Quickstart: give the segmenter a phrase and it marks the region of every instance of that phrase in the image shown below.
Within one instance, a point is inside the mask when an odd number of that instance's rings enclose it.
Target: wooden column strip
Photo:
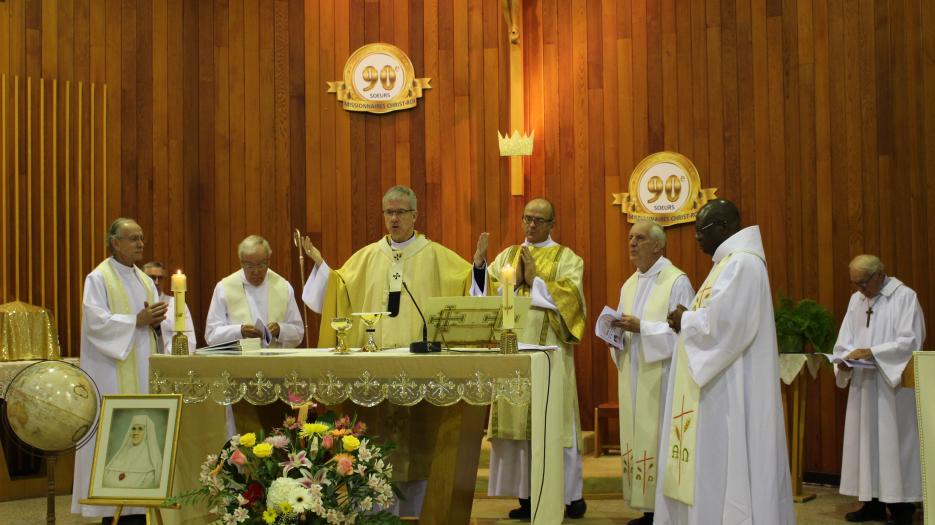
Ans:
[[[39,118],[38,122],[39,134],[39,234],[39,248],[40,270],[39,277],[40,297],[36,303],[43,306],[47,305],[46,286],[46,253],[45,249],[47,238],[46,226],[45,185],[45,136],[46,132],[45,119],[45,78],[39,77]],[[30,237],[35,237],[34,232],[30,229]],[[31,269],[35,264],[29,264]],[[32,257],[32,250],[28,256]],[[34,284],[30,282],[31,289]]]
[[[51,126],[52,148],[51,182],[52,192],[52,218],[51,222],[52,228],[51,242],[52,248],[52,309],[55,320],[61,326],[61,318],[59,310],[59,268],[58,245],[60,241],[58,222],[58,165],[57,161],[58,145],[58,79],[52,79],[52,122]],[[69,337],[71,333],[67,333],[60,337],[60,341]]]
[[[64,121],[64,134],[65,138],[64,151],[64,178],[63,182],[64,192],[63,204],[64,214],[64,226],[62,231],[64,232],[65,274],[68,279],[65,290],[66,329],[67,333],[64,339],[70,343],[74,340],[73,333],[73,310],[72,291],[77,280],[72,276],[71,225],[71,193],[70,189],[71,163],[71,80],[65,82],[65,91],[64,100],[65,104]],[[73,345],[69,344],[67,355],[72,356],[71,349]]]
[[[20,135],[19,118],[20,112],[19,75],[14,78],[14,141],[13,150],[14,168],[13,173],[14,189],[13,193],[14,213],[14,227],[13,231],[14,247],[14,286],[15,292],[14,299],[20,300],[20,260],[18,256],[20,252],[20,237],[19,233],[20,225],[19,175],[20,171],[19,153],[20,149]]]
[[[7,75],[3,74],[0,80],[0,118],[0,151],[0,217],[9,218],[7,206],[8,173],[7,168],[7,120],[8,99]],[[9,288],[8,249],[7,242],[8,224],[4,223],[0,228],[0,246],[2,246],[2,276],[0,280],[3,292],[2,301],[7,302],[9,298]]]
[[[33,193],[32,188],[33,168],[33,126],[32,107],[33,103],[32,90],[32,77],[26,77],[26,184],[26,198],[25,202],[26,220],[26,231],[27,257],[31,257],[34,252],[33,222]],[[26,301],[33,305],[33,265],[26,262],[26,270],[27,278]],[[21,252],[17,251],[16,256],[18,261],[21,257]],[[22,235],[21,231],[17,231],[17,235]]]
[[[84,267],[83,254],[83,201],[82,197],[83,175],[83,151],[82,147],[83,137],[83,95],[84,85],[82,81],[77,82],[77,97],[76,120],[77,135],[75,147],[77,160],[76,167],[76,197],[77,205],[76,209],[77,227],[77,232],[75,236],[77,240],[77,272],[80,273]],[[79,279],[78,297],[83,299],[83,280]]]

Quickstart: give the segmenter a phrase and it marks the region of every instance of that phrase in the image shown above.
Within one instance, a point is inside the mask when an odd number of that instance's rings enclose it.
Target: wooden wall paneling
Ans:
[[[411,186],[411,134],[410,123],[413,111],[396,112],[395,135],[394,171],[398,183]],[[409,20],[410,16],[409,4],[408,0],[396,0],[394,4],[393,23],[394,41],[406,54],[411,56]]]
[[[768,198],[784,203],[788,202],[793,190],[786,176],[786,152],[789,145],[785,144],[786,133],[785,110],[787,103],[783,81],[785,77],[782,17],[779,15],[766,17],[767,93],[768,112],[762,116],[767,123],[769,145],[767,155],[766,178],[763,185]],[[767,255],[771,280],[785,283],[784,290],[775,290],[774,294],[782,293],[788,296],[800,297],[792,287],[796,284],[787,278],[789,260],[783,255],[787,253],[787,237],[800,238],[799,233],[791,230],[784,205],[769,206],[768,227],[763,231],[770,239]]]
[[[472,145],[471,140],[469,118],[469,76],[470,70],[468,33],[469,17],[467,0],[455,0],[452,13],[453,39],[452,55],[454,104],[453,109],[453,133],[455,152],[452,158],[454,169],[447,173],[449,183],[443,183],[443,188],[456,188],[454,195],[468,196],[468,198],[456,198],[451,209],[462,221],[444,221],[445,229],[453,233],[453,238],[446,244],[463,257],[468,253],[469,239],[472,232],[469,207],[471,199],[471,180],[472,175],[470,154]],[[443,194],[453,194],[446,190]]]
[[[301,292],[305,276],[299,277],[299,266],[296,260],[298,248],[293,243],[292,233],[297,226],[302,231],[306,203],[305,198],[305,166],[307,162],[305,150],[305,97],[304,88],[306,80],[304,67],[305,53],[304,41],[305,21],[302,4],[295,2],[287,2],[288,42],[288,68],[288,104],[289,132],[286,138],[289,142],[289,173],[288,180],[289,212],[287,224],[283,231],[283,253],[287,253],[291,263],[292,271],[289,276],[292,282],[296,287],[297,301],[302,309]],[[306,347],[316,344],[305,340]]]
[[[396,164],[396,123],[399,117],[399,111],[381,116],[372,116],[379,129],[379,156],[375,157],[378,162],[379,182],[380,188],[384,190],[395,185],[397,181]],[[387,42],[396,45],[395,0],[382,0],[377,7],[377,21],[375,22],[378,32],[377,42]]]
[[[416,108],[409,112],[409,133],[408,142],[409,148],[408,159],[409,169],[408,180],[411,187],[424,193],[427,178],[426,143],[426,115],[428,100],[437,97],[437,92],[430,91],[423,93],[423,98],[418,104]],[[423,77],[429,77],[425,65],[426,60],[425,21],[427,7],[422,0],[408,0],[407,14],[409,56],[412,62],[416,75]],[[437,85],[437,78],[431,78],[431,85]],[[350,252],[351,246],[347,245],[347,251]]]
[[[366,221],[366,239],[371,241],[377,239],[383,234],[381,208],[381,197],[386,188],[382,187],[380,163],[381,147],[380,119],[362,112],[360,116],[363,121],[364,131],[364,148],[366,160],[364,164],[364,174],[366,182],[366,191],[363,199]],[[365,2],[358,13],[363,13],[363,39],[360,44],[379,41],[379,19],[380,7],[378,2]],[[429,213],[421,217],[419,225],[424,225]]]
[[[206,262],[200,266],[202,278],[201,290],[213,289],[213,282],[227,274],[222,271],[219,263],[217,246],[221,244],[214,226],[218,220],[215,207],[215,174],[214,93],[215,89],[214,10],[213,2],[199,2],[197,12],[198,40],[198,138],[199,192],[201,196],[198,209],[198,215],[209,219],[199,225],[199,236],[202,241],[201,252]],[[200,314],[198,325],[204,328],[207,312],[205,308]],[[259,127],[259,103],[257,103],[255,124]]]
[[[860,159],[862,176],[860,181],[863,215],[868,218],[879,216],[879,202],[874,192],[862,191],[868,188],[873,188],[878,186],[877,163],[878,152],[876,132],[876,73],[874,65],[875,57],[875,33],[874,29],[875,15],[872,2],[861,0],[858,5],[850,7],[857,9],[858,60],[859,68],[857,72],[860,84],[859,89]],[[863,234],[866,251],[879,252],[880,224],[872,219],[864,222]]]
[[[105,75],[107,88],[106,99],[107,114],[105,120],[106,134],[102,136],[106,149],[106,156],[101,159],[103,167],[108,174],[105,185],[102,189],[103,208],[101,214],[105,228],[122,211],[122,178],[123,130],[121,123],[124,85],[122,71],[126,66],[123,62],[122,40],[123,18],[122,2],[118,0],[107,0],[104,10],[105,18]],[[63,19],[59,29],[65,29],[70,22],[64,17],[60,7],[59,16]],[[101,258],[108,256],[106,246],[99,243]],[[64,51],[72,46],[60,46],[60,53],[66,61]]]
[[[468,93],[466,97],[468,116],[464,125],[469,143],[468,153],[469,159],[467,170],[468,176],[464,182],[466,189],[472,197],[463,201],[466,216],[470,218],[463,245],[466,250],[461,254],[470,260],[476,248],[476,240],[484,225],[487,207],[484,172],[485,147],[488,142],[485,135],[484,120],[484,49],[483,0],[469,0],[467,6],[467,28]],[[408,134],[408,119],[405,127]],[[408,142],[406,150],[408,156]]]
[[[167,5],[166,36],[166,91],[167,117],[166,122],[167,188],[163,197],[168,201],[168,218],[170,242],[156,256],[163,259],[167,273],[172,273],[181,268],[186,275],[196,271],[185,254],[192,253],[186,249],[190,244],[189,238],[194,230],[191,225],[192,216],[188,212],[190,190],[187,183],[183,145],[186,137],[185,118],[186,63],[184,41],[184,8],[182,0],[170,0]],[[190,302],[186,295],[186,306],[193,311]],[[205,285],[199,278],[199,288]]]
[[[455,15],[453,2],[440,2],[438,6],[437,25],[438,59],[437,74],[439,89],[436,94],[439,100],[439,142],[444,145],[439,156],[438,173],[428,173],[426,194],[428,216],[425,218],[428,224],[426,229],[434,239],[450,247],[457,235],[453,228],[428,219],[444,217],[444,212],[454,210],[456,199],[455,192],[442,191],[446,188],[456,187],[455,170],[458,138],[455,134],[455,95],[457,90],[454,59]]]
[[[247,30],[246,24],[255,25],[256,19],[249,20],[245,16],[245,2],[241,0],[228,0],[227,19],[229,37],[226,52],[228,66],[227,77],[219,79],[220,89],[227,92],[229,156],[229,184],[224,185],[229,187],[231,247],[247,235],[259,231],[248,228],[246,209],[256,208],[255,199],[265,191],[275,193],[274,187],[261,188],[261,177],[252,176],[246,172],[246,129],[250,124],[247,117],[248,113],[246,102],[246,67],[245,46]],[[286,246],[272,245],[276,255],[275,266],[277,273],[291,258],[284,258]],[[246,192],[247,182],[251,178],[250,185],[253,193]],[[281,199],[288,196],[285,194],[276,193]]]
[[[202,223],[208,221],[210,217],[203,217],[199,211],[199,204],[202,200],[200,167],[205,153],[200,150],[200,126],[201,80],[198,27],[199,21],[198,13],[199,7],[196,3],[183,1],[181,14],[182,68],[182,81],[179,85],[182,92],[182,105],[173,107],[182,108],[182,114],[178,116],[183,120],[182,138],[184,207],[183,220],[185,234],[181,257],[185,262],[184,270],[195,276],[199,293],[193,293],[191,300],[186,295],[186,301],[193,316],[196,335],[200,343],[204,341],[204,330],[208,300],[207,293],[213,291],[212,284],[206,276],[206,268],[211,265],[205,262],[204,254],[210,254],[208,241],[203,234]]]
[[[921,100],[935,101],[935,6],[929,3],[922,3],[920,18],[922,26],[921,36],[923,53],[921,78],[924,92]],[[921,166],[927,167],[935,164],[935,104],[926,103],[922,112],[922,130],[923,142],[921,150],[922,157]],[[931,177],[926,168],[926,210],[931,213],[935,208],[935,183],[931,182]],[[935,304],[935,298],[931,294],[922,292],[920,296],[924,312],[931,312]],[[935,244],[929,232],[929,240],[926,244],[928,248],[929,260],[935,260]],[[930,277],[928,290],[932,290],[932,282]]]
[[[338,185],[339,176],[336,169],[336,162],[341,162],[343,156],[337,154],[337,141],[334,133],[328,131],[334,129],[338,117],[343,110],[333,94],[328,94],[326,98],[320,99],[322,110],[315,116],[320,126],[320,151],[318,160],[320,164],[321,219],[323,232],[331,229],[330,224],[340,211]],[[320,7],[319,39],[320,59],[319,71],[323,72],[317,84],[323,87],[327,81],[338,81],[343,79],[343,64],[351,51],[341,57],[336,53],[335,44],[338,34],[327,20],[335,18],[335,12],[342,10],[339,2],[326,2],[319,3]],[[339,254],[339,239],[342,235],[324,236],[323,241],[326,255],[339,265],[348,254]],[[365,223],[363,214],[355,219]]]
[[[136,192],[129,206],[123,208],[132,214],[137,213],[136,218],[148,239],[154,239],[156,210],[152,204],[154,197],[154,134],[153,119],[155,118],[153,101],[156,93],[154,86],[154,5],[150,2],[140,2],[137,7],[136,13],[137,21],[137,37],[136,56],[132,58],[137,68],[136,83],[136,133],[137,137],[136,146],[137,161],[136,168],[137,179]],[[159,249],[151,242],[145,253],[149,256],[153,249]]]
[[[483,231],[490,233],[488,257],[490,261],[497,255],[497,247],[505,245],[504,231],[505,227],[501,218],[503,208],[500,190],[501,175],[500,170],[499,144],[496,133],[505,131],[499,127],[499,117],[501,112],[499,95],[500,73],[503,69],[499,61],[499,33],[505,30],[505,23],[502,17],[491,16],[491,13],[501,13],[501,3],[494,0],[483,0],[483,39],[482,62],[479,66],[484,73],[482,79],[482,114],[477,117],[484,150],[483,161],[477,172],[480,183],[478,197],[483,203],[480,223],[486,226]],[[527,120],[533,130],[537,121],[541,123],[542,105],[542,94],[541,83],[528,78],[526,84],[529,97],[527,109]],[[536,32],[534,27],[524,28],[525,60],[535,62],[536,43],[541,43],[541,33]],[[542,148],[542,129],[539,125],[539,138],[535,141],[534,148]],[[528,10],[531,6],[541,8],[541,3],[534,6],[523,3],[525,19],[530,16]],[[532,177],[541,176],[534,164],[530,168]],[[497,70],[497,75],[485,73]]]
[[[231,195],[230,87],[230,29],[229,18],[230,6],[226,0],[214,0],[213,5],[213,66],[214,88],[212,97],[214,104],[213,122],[214,134],[214,208],[212,212],[219,224],[230,225],[232,209],[236,214],[237,208],[232,208]],[[215,281],[237,269],[236,244],[245,237],[244,232],[227,228],[216,228],[215,261]],[[269,41],[273,38],[273,9],[265,9],[260,13],[261,27],[261,55],[264,47],[263,29],[266,29]],[[274,199],[273,191],[260,192],[259,204],[266,213],[278,204]],[[268,168],[264,178],[268,191],[275,188],[275,169],[273,161],[265,164]],[[275,142],[271,130],[263,124],[263,132],[270,131],[269,141],[263,140],[263,148],[273,158]],[[272,89],[274,78],[262,74],[261,89],[265,85]],[[261,102],[260,114],[262,123],[265,118],[273,113]],[[257,234],[263,235],[272,220],[264,220]],[[265,58],[270,74],[273,68],[273,57],[271,52]],[[266,43],[271,51],[272,41]]]
[[[275,215],[275,221],[267,225],[265,233],[277,247],[278,253],[282,254],[278,264],[287,270],[291,267],[285,261],[292,261],[290,207],[288,197],[291,190],[289,182],[290,168],[289,139],[290,89],[289,54],[289,15],[287,1],[277,0],[274,4],[274,23],[272,27],[274,40],[274,97],[275,183],[271,188],[273,194],[269,204],[274,207],[278,203],[283,209]],[[287,271],[283,277],[290,279],[292,272]]]
[[[320,249],[323,248],[321,241],[322,223],[322,186],[323,180],[320,164],[323,158],[321,151],[322,134],[318,119],[325,94],[323,88],[324,84],[320,75],[321,69],[319,48],[320,29],[319,2],[305,1],[303,17],[308,21],[304,33],[304,47],[310,51],[304,54],[306,108],[304,121],[305,127],[305,149],[307,153],[307,161],[305,165],[305,217],[303,227],[299,227],[304,235],[308,234]],[[251,132],[248,128],[247,137],[247,158],[250,163],[251,151]],[[253,60],[248,60],[247,71],[253,71]],[[247,50],[251,44],[252,39],[248,37],[246,44]],[[339,21],[335,19],[334,24],[339,26]],[[248,79],[248,93],[251,83]],[[253,174],[250,169],[247,174]]]
[[[428,217],[443,209],[440,201],[441,195],[437,189],[440,183],[440,177],[443,170],[441,146],[442,140],[449,141],[450,137],[441,137],[442,129],[441,117],[442,109],[447,103],[443,96],[446,91],[443,87],[452,85],[441,73],[442,61],[441,52],[442,44],[441,40],[448,31],[440,22],[439,3],[428,1],[423,3],[424,9],[423,17],[424,31],[424,71],[423,76],[432,79],[431,84],[436,87],[424,96],[425,130],[425,184],[423,188],[414,188],[422,201],[419,221],[416,227],[424,230],[437,241],[444,240],[426,227]]]
[[[270,8],[269,2],[260,7],[259,19],[259,90],[260,98],[258,110],[260,133],[260,160],[262,173],[261,186],[257,201],[261,210],[258,234],[270,237],[271,243],[276,241],[269,235],[275,231],[278,221],[276,210],[286,211],[280,204],[284,194],[277,194],[278,184],[278,171],[281,167],[277,142],[277,106],[276,102],[277,90],[275,83],[277,79],[277,38],[275,32],[277,22],[275,10]],[[272,248],[279,254],[288,253],[282,245]],[[236,243],[242,239],[231,239],[231,251]],[[234,259],[231,264],[237,264]],[[280,266],[285,263],[277,262]]]
[[[353,141],[351,133],[351,117],[348,111],[340,110],[335,96],[329,95],[326,102],[326,111],[330,111],[335,117],[335,169],[336,189],[333,200],[337,208],[336,218],[339,224],[345,225],[342,234],[336,240],[336,249],[335,253],[340,261],[346,260],[353,252],[354,245],[353,227],[349,225],[357,221],[359,200],[353,197],[355,194],[352,175],[352,152],[359,148],[359,143]],[[351,44],[349,31],[342,31],[335,34],[334,43],[334,62],[331,66],[332,77],[327,80],[343,79],[343,63],[355,49]],[[337,2],[335,6],[336,27],[347,27],[351,18],[347,2]],[[318,85],[324,86],[324,78]]]
[[[783,0],[781,8],[782,62],[784,143],[783,154],[785,170],[780,176],[779,185],[788,180],[788,191],[785,198],[786,204],[781,211],[783,215],[782,220],[779,224],[779,233],[782,245],[776,256],[784,259],[787,266],[785,278],[787,283],[786,287],[794,297],[805,297],[803,290],[803,274],[802,269],[805,258],[787,258],[783,255],[788,253],[789,245],[798,242],[803,246],[815,244],[810,241],[809,233],[815,231],[811,227],[803,229],[803,216],[806,212],[803,205],[802,190],[803,181],[801,164],[799,87],[800,83],[799,71],[798,26],[800,19],[796,0]],[[806,297],[816,297],[815,291],[810,291]]]
[[[172,198],[169,193],[174,193],[176,187],[170,183],[168,142],[169,138],[169,87],[168,34],[168,4],[164,2],[154,2],[152,8],[152,136],[152,151],[153,175],[150,199],[153,204],[153,228],[144,232],[150,241],[149,258],[159,260],[166,264],[171,264],[166,259],[169,254],[170,239],[175,233],[172,219]],[[165,269],[167,273],[174,271],[170,268]],[[168,225],[168,227],[158,227],[154,225]]]
[[[259,0],[244,0],[242,18],[237,17],[237,23],[243,25],[243,40],[237,44],[242,45],[243,59],[242,71],[243,75],[243,160],[244,164],[243,175],[243,200],[250,203],[243,208],[243,231],[260,231],[262,208],[259,204],[260,194],[264,191],[265,171],[261,169],[261,154],[260,129],[257,123],[257,112],[260,102],[260,72],[259,37],[260,33]]]
[[[359,197],[354,200],[355,217],[352,223],[352,234],[353,246],[362,246],[375,239],[369,235],[370,228],[368,224],[376,210],[369,209],[374,197],[367,197],[370,186],[367,180],[366,155],[358,154],[351,154],[351,171],[353,194]],[[350,123],[351,143],[357,153],[366,145],[366,120],[364,114],[352,113],[349,115]],[[366,43],[364,23],[352,23],[349,30],[349,53]],[[354,20],[360,22],[364,4],[363,0],[351,0],[349,14],[354,13]],[[342,62],[336,61],[332,67],[335,72],[343,70]],[[427,98],[426,103],[426,112],[431,102],[435,98]],[[334,112],[343,111],[335,102]],[[432,135],[426,130],[426,140]],[[427,12],[429,6],[435,6],[431,1],[426,7]],[[344,75],[333,77],[341,79]],[[429,16],[426,12],[426,19],[429,20]],[[349,251],[345,256],[351,256]]]
[[[621,40],[618,36],[619,24],[618,11],[628,7],[605,1],[602,6],[601,27],[601,46],[603,70],[603,88],[602,92],[604,152],[604,191],[595,195],[596,202],[591,205],[604,214],[599,220],[605,225],[606,265],[605,271],[606,279],[604,287],[605,303],[615,309],[619,299],[619,290],[624,278],[624,263],[627,259],[627,220],[617,207],[607,205],[609,193],[622,191],[621,184],[625,179],[620,163],[621,138],[620,83],[619,56],[622,49]],[[603,391],[598,392],[595,402],[617,390],[617,368],[612,363],[606,346],[595,342],[592,352],[594,369],[606,371],[602,376],[605,385]],[[592,302],[590,312],[597,312],[603,305]]]

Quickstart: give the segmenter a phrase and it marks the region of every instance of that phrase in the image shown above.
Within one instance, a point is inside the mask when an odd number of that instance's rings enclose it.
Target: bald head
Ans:
[[[551,202],[543,198],[536,198],[529,201],[524,208],[523,216],[524,234],[527,241],[533,244],[537,244],[547,240],[554,225],[555,215],[554,207]]]
[[[713,255],[718,247],[727,239],[740,230],[740,215],[735,203],[725,199],[715,199],[707,203],[699,212],[696,221],[696,239],[703,252],[709,255]]]
[[[863,254],[855,257],[849,264],[849,268],[853,270],[857,270],[868,275],[878,272],[883,271],[884,267],[883,263],[877,256],[868,254]]]

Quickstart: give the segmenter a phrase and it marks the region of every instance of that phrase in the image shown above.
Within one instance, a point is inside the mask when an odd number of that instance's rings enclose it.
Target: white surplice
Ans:
[[[160,300],[168,305],[166,318],[161,324],[162,353],[166,354],[171,354],[172,338],[174,334],[175,322],[174,324],[175,299],[173,295],[162,294]],[[184,334],[188,339],[188,350],[189,354],[193,354],[196,347],[196,339],[192,316],[187,303],[185,306],[185,317],[186,317]]]
[[[665,468],[659,464],[654,523],[687,525],[736,524],[766,525],[795,523],[779,381],[778,354],[772,300],[759,227],[751,226],[736,233],[718,247],[713,257],[714,264],[733,253],[713,285],[710,298],[704,307],[682,314],[680,336],[684,343],[691,375],[700,388],[700,395],[695,464],[694,506],[663,496]],[[675,374],[670,374],[664,423],[672,419],[672,402]],[[663,462],[669,455],[669,432],[661,432],[660,457]],[[671,364],[674,370],[678,357],[676,353]]]
[[[643,359],[648,363],[663,362],[660,386],[659,408],[660,436],[668,428],[661,424],[666,420],[662,417],[665,407],[667,396],[668,378],[672,356],[676,347],[677,337],[665,321],[650,321],[642,319],[645,306],[655,286],[656,277],[665,268],[673,264],[667,257],[661,257],[645,272],[636,271],[638,282],[631,314],[641,319],[639,333],[626,332],[631,341],[629,356],[631,367],[631,399],[633,403],[633,413],[636,414],[637,385],[639,369],[639,354],[642,353]],[[679,304],[688,308],[694,296],[694,291],[687,275],[681,275],[674,281],[669,295],[667,312],[672,312]],[[625,350],[609,346],[611,356],[619,371],[623,368],[621,362]],[[616,312],[622,314],[624,299],[622,286]],[[653,509],[638,509],[648,511]]]
[[[86,277],[84,285],[80,350],[80,365],[93,379],[101,395],[119,394],[116,365],[117,360],[125,361],[134,345],[138,383],[141,395],[148,393],[149,369],[149,356],[160,351],[151,344],[152,326],[136,327],[136,314],[114,314],[110,309],[103,275],[97,269]],[[79,505],[79,500],[87,497],[95,445],[93,439],[76,452],[71,512],[88,517],[113,516],[114,507]],[[110,257],[109,262],[122,282],[126,292],[131,313],[143,310],[148,288],[154,297],[159,296],[150,278],[140,279],[133,267],[124,265]],[[144,508],[124,508],[123,515],[146,513]]]
[[[208,345],[216,344],[234,340],[242,339],[241,324],[232,320],[225,297],[223,280],[216,285],[209,309],[206,323],[205,340]],[[286,348],[296,347],[304,339],[304,325],[293,293],[289,293],[288,303],[285,313],[285,319],[279,323],[280,333],[271,346],[278,346]],[[242,281],[249,310],[254,320],[259,319],[265,324],[269,324],[269,279],[265,279],[259,287],[248,283],[242,269],[238,273]]]
[[[840,493],[866,501],[876,498],[887,503],[922,502],[922,487],[920,465],[920,447],[914,389],[900,387],[901,376],[914,351],[920,350],[925,338],[924,317],[915,292],[896,278],[888,276],[879,295],[869,299],[857,291],[852,295],[834,349],[834,360],[842,359],[854,349],[870,348],[877,367],[838,371],[835,365],[837,385],[843,388],[850,383],[843,446]],[[873,306],[868,327],[867,312]]]

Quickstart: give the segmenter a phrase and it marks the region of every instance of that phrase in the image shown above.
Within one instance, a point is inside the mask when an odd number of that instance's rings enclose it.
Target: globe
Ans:
[[[81,369],[63,361],[42,361],[24,369],[10,382],[5,395],[7,421],[12,432],[24,443],[48,453],[67,451],[81,444],[82,440],[89,435],[97,420],[99,401],[97,389],[90,377]]]

